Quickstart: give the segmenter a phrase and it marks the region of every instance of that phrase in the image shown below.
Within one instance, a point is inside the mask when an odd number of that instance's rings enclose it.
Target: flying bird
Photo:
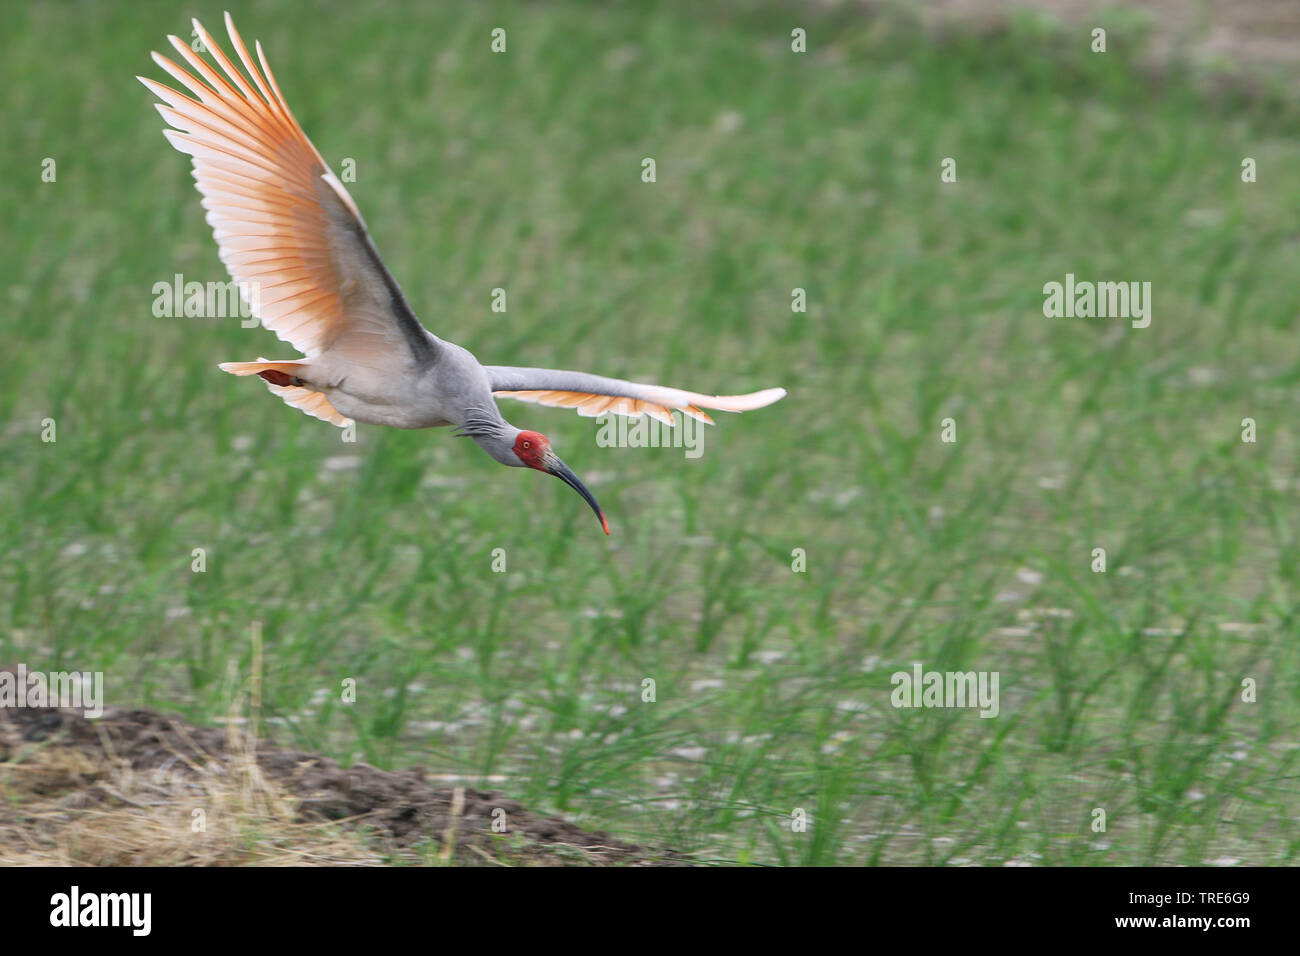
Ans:
[[[585,418],[611,413],[629,416],[649,415],[672,426],[672,410],[712,425],[705,408],[737,412],[768,406],[787,394],[782,387],[742,395],[714,396],[565,370],[483,365],[467,350],[424,329],[379,254],[355,203],[295,119],[257,42],[257,68],[227,12],[224,21],[242,73],[196,19],[193,28],[221,73],[175,35],[167,38],[191,69],[155,52],[152,57],[187,93],[144,77],[136,77],[163,102],[154,105],[172,128],[162,131],[174,148],[191,156],[195,180],[222,260],[263,325],[303,355],[298,358],[221,363],[218,368],[239,376],[257,375],[290,406],[342,428],[358,422],[406,428],[454,426],[504,466],[534,468],[562,479],[585,499],[609,535],[609,525],[594,496],[537,431],[518,429],[505,420],[494,399],[504,397],[550,406],[574,408]]]

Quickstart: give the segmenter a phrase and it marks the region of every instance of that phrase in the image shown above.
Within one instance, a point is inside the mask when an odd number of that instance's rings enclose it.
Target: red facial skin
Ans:
[[[543,435],[534,431],[520,431],[512,450],[528,467],[543,471],[547,470],[541,460],[549,448],[549,440]]]
[[[512,449],[516,455],[525,465],[545,473],[558,474],[547,467],[544,459],[549,453],[549,440],[543,435],[534,431],[521,431],[518,435]],[[608,521],[593,501],[589,501],[596,512],[606,535],[610,534]],[[577,478],[569,472],[569,478]],[[584,497],[590,494],[583,491]]]

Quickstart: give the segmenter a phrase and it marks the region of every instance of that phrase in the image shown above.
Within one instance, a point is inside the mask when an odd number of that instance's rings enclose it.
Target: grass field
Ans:
[[[262,632],[261,721],[280,743],[391,769],[420,764],[613,834],[725,863],[1290,864],[1300,850],[1298,592],[1300,157],[1297,111],[1270,99],[1207,95],[1177,68],[1157,77],[1130,65],[1143,42],[1139,21],[1120,20],[1107,52],[1027,21],[1002,35],[938,37],[852,6],[817,13],[768,2],[707,14],[690,4],[338,4],[322,15],[299,3],[231,3],[243,36],[260,39],[296,116],[333,167],[355,159],[354,195],[388,264],[427,327],[491,363],[566,367],[726,394],[782,384],[790,396],[768,410],[720,419],[696,461],[673,449],[597,448],[597,424],[567,412],[502,401],[512,423],[545,432],[601,500],[614,531],[608,540],[578,498],[558,482],[503,468],[446,430],[407,432],[359,426],[354,444],[215,364],[291,353],[268,332],[223,319],[153,317],[155,282],[226,280],[188,172],[134,74],[163,78],[147,57],[196,13],[216,32],[222,7],[145,3],[36,5],[7,13],[0,68],[7,145],[1,187],[4,374],[0,386],[0,664],[105,671],[109,705],[159,707],[210,724],[247,694],[255,626]],[[892,708],[890,675],[919,661],[927,670],[999,672],[1000,714]],[[1066,277],[1151,282],[1153,321],[1043,317],[1043,285]],[[790,52],[793,27],[808,30],[808,53]],[[489,51],[492,28],[507,29],[507,53]],[[1257,160],[1258,182],[1242,183],[1242,158]],[[507,289],[508,312],[490,310],[495,287]],[[656,159],[657,182],[641,181],[642,158]],[[806,289],[807,312],[792,312],[792,289]]]

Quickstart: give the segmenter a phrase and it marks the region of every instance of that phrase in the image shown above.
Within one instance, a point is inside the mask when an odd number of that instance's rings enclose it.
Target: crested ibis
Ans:
[[[259,43],[255,44],[258,69],[227,12],[224,22],[243,73],[196,19],[193,27],[220,72],[176,36],[167,37],[190,69],[154,52],[151,57],[185,92],[141,76],[140,81],[163,102],[154,105],[172,128],[162,131],[174,148],[192,157],[193,173],[223,263],[242,289],[256,291],[249,299],[260,322],[301,354],[297,358],[221,363],[218,368],[238,376],[257,375],[290,406],[342,428],[358,422],[406,428],[454,426],[504,466],[535,468],[560,478],[586,499],[608,535],[610,528],[594,496],[537,431],[518,429],[505,420],[494,400],[502,397],[577,410],[580,415],[649,415],[672,426],[672,411],[712,424],[704,408],[737,412],[768,406],[787,394],[781,387],[741,395],[713,396],[565,370],[483,365],[467,350],[424,329],[380,256],[354,201],[294,119]]]

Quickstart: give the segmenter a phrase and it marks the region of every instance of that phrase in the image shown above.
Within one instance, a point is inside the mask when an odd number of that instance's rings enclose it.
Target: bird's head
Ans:
[[[549,440],[539,432],[517,429],[506,421],[493,409],[474,409],[460,424],[456,436],[471,438],[499,463],[513,467],[529,467],[558,477],[581,495],[598,517],[606,534],[610,534],[608,523],[595,498],[582,482],[551,450]]]
[[[539,432],[524,430],[519,432],[515,438],[511,451],[520,464],[558,477],[581,495],[598,517],[606,534],[610,533],[608,523],[595,498],[577,476],[555,454],[551,449],[549,440]]]

